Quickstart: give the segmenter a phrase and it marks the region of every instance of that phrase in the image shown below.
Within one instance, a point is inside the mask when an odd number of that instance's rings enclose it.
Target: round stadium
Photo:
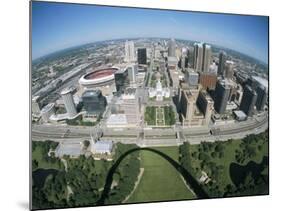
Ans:
[[[83,87],[89,88],[111,84],[113,81],[114,83],[114,73],[119,70],[119,68],[113,67],[110,67],[106,68],[95,70],[82,76],[79,81],[80,85],[85,86]]]

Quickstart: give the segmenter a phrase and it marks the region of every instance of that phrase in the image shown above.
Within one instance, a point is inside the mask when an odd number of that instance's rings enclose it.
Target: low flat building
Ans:
[[[235,115],[236,120],[241,121],[242,121],[246,120],[247,116],[243,111],[239,110],[235,111],[233,111],[234,117]]]
[[[91,152],[94,154],[111,154],[113,149],[113,142],[111,141],[106,140],[102,140],[100,141],[92,142],[91,145]]]
[[[83,145],[84,144],[79,143],[65,142],[61,142],[58,146],[55,151],[55,156],[61,158],[65,155],[67,155],[71,157],[72,158],[77,158],[81,155],[84,154]]]

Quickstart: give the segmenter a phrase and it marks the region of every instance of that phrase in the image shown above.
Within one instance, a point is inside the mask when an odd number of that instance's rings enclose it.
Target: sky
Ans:
[[[268,64],[268,18],[260,16],[247,16],[223,14],[188,12],[161,10],[126,8],[87,5],[41,2],[32,2],[32,60],[63,49],[92,42],[99,41],[122,38],[153,37],[171,38],[198,41],[206,42],[235,50],[260,60]]]

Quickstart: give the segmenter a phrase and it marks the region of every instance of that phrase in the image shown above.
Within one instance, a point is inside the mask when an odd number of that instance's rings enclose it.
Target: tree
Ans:
[[[85,149],[87,149],[89,147],[90,143],[88,140],[84,140],[83,143]]]
[[[32,160],[32,170],[34,170],[38,168],[38,161],[36,160]]]

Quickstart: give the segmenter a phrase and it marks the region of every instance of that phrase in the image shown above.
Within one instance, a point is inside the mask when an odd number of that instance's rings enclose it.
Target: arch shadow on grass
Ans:
[[[158,150],[151,148],[135,148],[130,150],[129,150],[120,156],[112,166],[110,169],[106,178],[106,182],[102,193],[100,198],[97,202],[97,205],[104,205],[106,199],[108,198],[112,182],[113,182],[113,175],[118,167],[119,165],[125,157],[134,152],[143,150],[144,151],[149,151],[159,155],[164,159],[170,163],[183,177],[186,182],[193,191],[196,194],[197,198],[202,199],[209,198],[208,194],[207,194],[194,177],[184,168],[176,161],[169,156],[162,152]]]

